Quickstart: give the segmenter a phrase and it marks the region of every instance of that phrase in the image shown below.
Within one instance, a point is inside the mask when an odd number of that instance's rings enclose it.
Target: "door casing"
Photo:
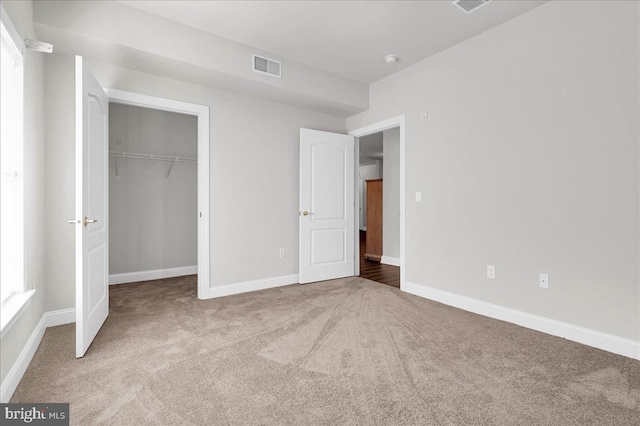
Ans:
[[[405,291],[406,266],[405,245],[405,224],[406,198],[405,175],[406,159],[405,155],[406,151],[405,130],[405,115],[401,115],[354,130],[350,131],[349,134],[355,137],[355,151],[354,158],[355,164],[354,185],[354,189],[357,193],[359,186],[359,138],[375,133],[394,128],[399,128],[400,134],[400,269],[400,290]],[[359,223],[359,197],[355,197],[354,219],[355,221],[354,245],[356,254],[360,253]],[[360,275],[360,263],[356,260],[354,270],[354,276]]]
[[[198,243],[198,257],[197,261],[198,275],[197,293],[200,300],[210,298],[210,189],[210,111],[209,106],[167,99],[114,89],[104,89],[110,102],[197,116],[197,136],[197,175],[198,223],[197,227]]]

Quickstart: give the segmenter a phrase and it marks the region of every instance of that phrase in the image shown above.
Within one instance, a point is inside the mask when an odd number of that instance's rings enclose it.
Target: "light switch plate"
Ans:
[[[415,194],[415,198],[416,202],[421,202],[421,192],[419,191],[418,190]]]

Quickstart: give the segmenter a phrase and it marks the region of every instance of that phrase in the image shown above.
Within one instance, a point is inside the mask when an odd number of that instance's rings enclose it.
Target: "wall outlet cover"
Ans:
[[[542,274],[541,272],[540,277],[540,279],[539,284],[541,288],[543,288],[547,289],[549,285],[549,279],[548,274]]]
[[[487,278],[491,279],[495,279],[496,275],[496,273],[495,266],[491,265],[487,265]]]

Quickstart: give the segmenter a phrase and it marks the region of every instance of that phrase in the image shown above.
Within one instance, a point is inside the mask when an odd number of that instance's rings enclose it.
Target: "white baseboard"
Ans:
[[[383,255],[381,258],[381,263],[384,264],[400,267],[401,265],[400,258],[392,257]]]
[[[260,290],[299,283],[299,274],[293,274],[291,275],[282,276],[259,280],[249,281],[226,285],[223,286],[211,287],[209,293],[209,298],[214,298]]]
[[[640,342],[555,320],[504,307],[486,302],[409,282],[405,282],[402,291],[481,315],[515,324],[524,327],[621,355],[640,360]]]
[[[68,308],[68,309],[46,312],[42,315],[45,320],[45,326],[50,327],[68,324],[76,322],[76,312],[75,308]]]
[[[2,383],[0,394],[0,403],[8,403],[24,374],[38,347],[46,329],[44,314],[43,315],[11,368]]]
[[[154,280],[189,275],[193,275],[198,273],[197,265],[193,266],[179,267],[155,270],[113,274],[109,276],[109,284],[111,285],[136,282]]]
[[[63,310],[47,312],[44,313],[5,378],[0,387],[0,403],[8,403],[29,365],[41,341],[47,327],[65,324],[75,322],[75,308],[72,308]]]

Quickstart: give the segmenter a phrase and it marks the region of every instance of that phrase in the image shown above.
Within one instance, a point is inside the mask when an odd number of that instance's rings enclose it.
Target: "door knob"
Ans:
[[[83,222],[85,227],[86,226],[88,225],[86,224],[95,223],[97,222],[97,219],[88,219],[85,215],[84,220]]]
[[[312,215],[314,214],[307,211],[303,211],[302,214],[303,216]]]

